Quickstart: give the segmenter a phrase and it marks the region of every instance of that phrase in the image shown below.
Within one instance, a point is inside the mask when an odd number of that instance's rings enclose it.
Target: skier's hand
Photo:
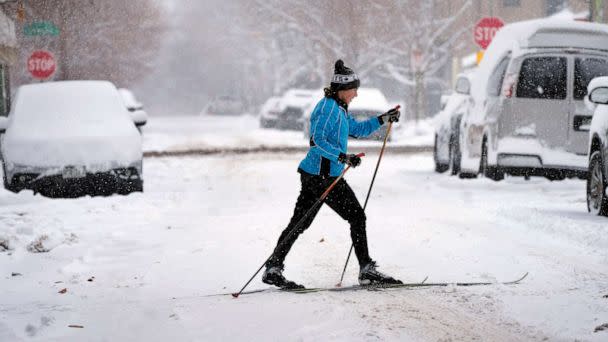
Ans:
[[[400,117],[400,115],[399,106],[396,107],[379,116],[378,117],[379,120],[381,124],[383,124],[387,122],[398,122]]]
[[[358,156],[354,154],[348,154],[340,153],[339,158],[338,156],[338,161],[342,163],[350,166],[355,167],[359,166],[361,162],[361,158]]]

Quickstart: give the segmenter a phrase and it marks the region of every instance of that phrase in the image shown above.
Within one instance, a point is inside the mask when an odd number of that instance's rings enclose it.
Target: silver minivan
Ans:
[[[504,49],[499,49],[500,56],[493,56],[495,61],[485,81],[485,95],[477,98],[477,111],[481,111],[483,120],[471,120],[464,117],[461,129],[461,144],[466,144],[467,164],[463,166],[463,176],[480,173],[494,180],[503,179],[505,174],[529,176],[544,176],[552,180],[575,176],[583,178],[587,176],[587,160],[589,127],[593,113],[585,106],[584,99],[587,93],[587,84],[595,77],[608,75],[608,25],[550,20],[523,22],[526,30],[511,30],[520,33],[514,44],[506,44]]]

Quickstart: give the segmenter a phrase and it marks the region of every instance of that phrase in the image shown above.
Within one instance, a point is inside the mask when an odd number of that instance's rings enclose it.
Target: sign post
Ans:
[[[46,79],[52,76],[56,69],[56,64],[55,59],[52,53],[48,51],[44,50],[38,50],[33,52],[31,56],[28,58],[27,65],[28,70],[33,77],[37,79],[42,80]]]
[[[504,22],[500,18],[496,17],[485,17],[478,21],[474,28],[473,35],[475,43],[480,47],[485,50],[489,46],[497,31],[503,26],[504,26]]]

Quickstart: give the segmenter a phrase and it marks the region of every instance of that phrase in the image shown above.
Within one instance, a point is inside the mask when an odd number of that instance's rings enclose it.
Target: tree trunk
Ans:
[[[424,101],[423,97],[424,91],[424,72],[420,71],[416,71],[414,75],[415,84],[414,99],[414,113],[415,117],[414,118],[416,123],[418,123],[419,119],[422,118],[424,111]]]

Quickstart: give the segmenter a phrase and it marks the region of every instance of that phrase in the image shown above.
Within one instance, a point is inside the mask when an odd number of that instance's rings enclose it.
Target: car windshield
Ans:
[[[28,85],[21,87],[18,92],[14,109],[13,126],[27,130],[28,135],[37,134],[53,131],[61,131],[65,133],[84,129],[88,134],[97,131],[103,131],[120,129],[121,124],[130,120],[119,93],[110,83],[91,81],[74,81],[72,82],[58,82]]]

